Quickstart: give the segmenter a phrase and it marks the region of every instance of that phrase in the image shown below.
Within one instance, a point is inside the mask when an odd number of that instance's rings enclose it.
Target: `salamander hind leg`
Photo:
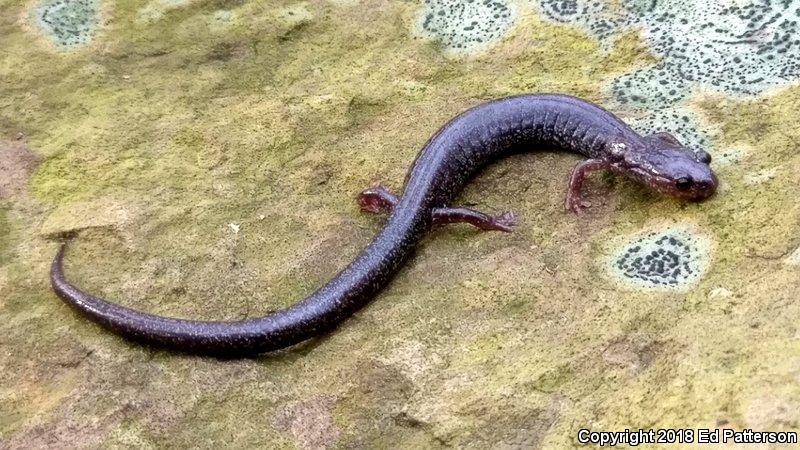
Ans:
[[[517,223],[515,214],[511,212],[505,212],[495,215],[491,215],[465,207],[443,207],[432,210],[432,219],[435,224],[458,223],[468,223],[482,230],[510,232]],[[357,201],[362,211],[373,213],[390,213],[398,203],[398,197],[380,184],[376,183],[359,193]]]
[[[496,231],[511,232],[517,224],[517,220],[516,215],[512,212],[508,211],[495,215],[491,215],[465,207],[445,207],[434,209],[432,213],[433,217],[433,222],[438,224],[453,223],[467,223],[485,231]]]

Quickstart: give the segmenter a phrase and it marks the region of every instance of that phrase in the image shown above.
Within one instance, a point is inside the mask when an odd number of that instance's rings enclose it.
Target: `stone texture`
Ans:
[[[205,319],[253,317],[298,301],[344,266],[381,226],[381,218],[360,214],[353,196],[376,179],[397,190],[416,152],[439,126],[463,109],[487,99],[524,92],[563,91],[608,105],[611,79],[653,65],[658,58],[638,34],[627,32],[606,43],[572,24],[541,19],[533,9],[521,5],[516,23],[498,42],[479,53],[455,58],[414,32],[421,4],[410,2],[158,2],[142,13],[142,2],[103,3],[104,18],[89,43],[66,52],[52,46],[30,22],[30,3],[11,2],[0,15],[4,51],[0,56],[0,130],[1,173],[0,234],[0,448],[103,446],[108,447],[255,447],[306,448],[569,447],[582,426],[597,429],[723,426],[795,431],[800,421],[799,266],[790,262],[800,243],[800,128],[800,87],[788,82],[755,96],[693,91],[680,104],[719,132],[708,150],[715,158],[738,148],[737,160],[719,166],[720,194],[705,203],[685,204],[665,199],[612,176],[593,176],[587,188],[593,207],[579,218],[562,210],[566,178],[577,157],[560,153],[521,154],[486,168],[460,198],[489,211],[515,210],[521,223],[513,234],[481,233],[463,225],[435,229],[393,283],[368,306],[334,332],[291,349],[246,360],[204,359],[141,347],[110,334],[77,316],[51,293],[46,276],[58,236],[74,234],[65,270],[78,285],[121,303],[160,314]],[[716,248],[706,272],[687,292],[619,288],[604,270],[609,241],[678,223],[692,223]],[[636,110],[614,109],[624,117],[636,118]]]

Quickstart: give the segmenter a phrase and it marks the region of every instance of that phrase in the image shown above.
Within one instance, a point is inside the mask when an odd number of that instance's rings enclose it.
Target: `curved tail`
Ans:
[[[237,321],[197,321],[158,316],[119,305],[89,294],[71,284],[66,278],[63,271],[65,244],[61,244],[52,263],[50,277],[53,289],[63,301],[97,323],[119,334],[146,344],[193,353],[228,357],[260,353],[275,350],[298,343],[336,327],[341,322],[367,303],[387,282],[410,253],[429,224],[429,213],[393,214],[383,229],[361,253],[350,264],[331,280],[306,298],[288,308],[262,317]]]

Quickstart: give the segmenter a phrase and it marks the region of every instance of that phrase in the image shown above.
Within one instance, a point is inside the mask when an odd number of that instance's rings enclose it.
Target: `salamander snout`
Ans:
[[[708,170],[704,171],[697,171],[694,174],[682,176],[674,180],[674,190],[671,195],[692,200],[702,200],[707,198],[715,193],[718,182],[716,177],[707,165]]]
[[[658,133],[644,137],[643,145],[633,145],[625,154],[623,160],[619,165],[621,169],[637,180],[669,196],[689,200],[703,200],[714,194],[718,185],[718,180],[710,166],[711,156],[703,150],[694,151],[682,145],[673,136],[666,133]]]
[[[718,183],[716,176],[710,166],[711,156],[703,150],[695,152],[684,147],[658,148],[659,157],[655,158],[656,164],[653,168],[664,180],[657,180],[656,183],[664,185],[659,189],[671,196],[695,201],[706,199],[715,193]]]

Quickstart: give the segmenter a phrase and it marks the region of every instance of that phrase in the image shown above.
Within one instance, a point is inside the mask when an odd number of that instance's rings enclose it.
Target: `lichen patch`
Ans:
[[[607,49],[623,34],[636,29],[658,60],[656,64],[637,68],[612,80],[608,88],[609,93],[623,106],[638,110],[637,119],[633,121],[634,127],[642,131],[658,128],[670,129],[690,145],[705,146],[712,144],[715,130],[709,129],[692,113],[686,110],[688,96],[701,89],[730,94],[759,94],[768,89],[800,79],[800,39],[800,1],[770,2],[709,2],[705,0],[672,0],[655,2],[594,0],[535,0],[539,12],[548,19],[558,22],[575,24],[598,38]]]
[[[518,15],[517,9],[513,2],[505,0],[424,0],[423,5],[418,14],[417,31],[424,36],[435,39],[449,52],[455,54],[465,54],[485,48],[502,37],[513,25],[517,19]]]
[[[800,247],[799,247],[793,251],[785,260],[785,263],[791,265],[796,266],[800,266]]]
[[[642,232],[631,237],[607,257],[606,268],[611,277],[624,284],[643,289],[674,290],[684,289],[693,284],[704,274],[709,265],[711,244],[708,238],[683,225],[665,227],[661,229]]]
[[[43,33],[58,47],[65,49],[71,49],[87,43],[92,39],[97,25],[99,13],[99,3],[95,0],[45,0],[33,11],[36,23]]]

